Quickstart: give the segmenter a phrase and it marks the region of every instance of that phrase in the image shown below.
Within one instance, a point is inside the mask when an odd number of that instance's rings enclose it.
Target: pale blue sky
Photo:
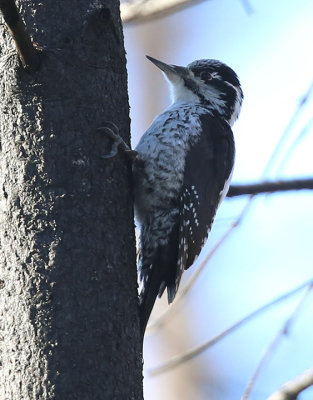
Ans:
[[[162,75],[143,55],[148,54],[165,62],[184,65],[199,58],[216,58],[228,64],[239,74],[245,96],[242,112],[234,128],[237,151],[236,164],[233,181],[258,181],[273,149],[303,95],[313,81],[313,0],[249,1],[255,11],[248,16],[240,1],[211,0],[158,21],[125,28],[125,35],[128,64],[133,143],[137,142],[139,137],[148,126],[152,118],[169,104],[167,87]],[[193,322],[188,332],[193,338],[192,343],[186,342],[166,354],[160,354],[160,345],[164,340],[161,335],[146,339],[149,347],[145,367],[150,368],[164,361],[169,355],[181,352],[201,343],[265,302],[313,276],[312,237],[313,211],[313,192],[300,192],[288,194],[265,196],[258,198],[242,223],[216,254],[182,306],[186,312],[185,318]],[[239,399],[262,353],[296,303],[289,301],[238,331],[190,363],[189,367],[200,368],[203,374],[190,377],[190,386],[203,385],[202,399],[232,400]],[[311,342],[313,335],[312,317],[313,295],[310,308],[301,315],[289,338],[282,341],[275,356],[270,360],[257,383],[252,399],[262,399],[283,382],[312,365],[313,353]],[[311,130],[295,149],[280,177],[313,176],[313,130]],[[218,214],[215,225],[202,257],[228,227],[228,218],[234,219],[247,199],[231,199],[225,201]],[[313,94],[295,125],[288,143],[293,141],[303,127],[313,116]],[[146,378],[145,385],[148,400],[160,399],[160,385],[166,385],[166,379],[162,377],[152,379]],[[312,399],[312,392],[300,398],[304,400]],[[276,177],[276,167],[268,176]],[[205,363],[212,366],[203,372]],[[177,342],[183,333],[177,332]],[[181,369],[170,373],[181,373]],[[186,399],[193,395],[188,392]]]

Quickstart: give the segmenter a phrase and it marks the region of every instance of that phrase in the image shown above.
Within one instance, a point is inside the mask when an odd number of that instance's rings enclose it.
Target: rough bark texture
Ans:
[[[44,1],[26,0],[18,2],[18,7],[35,42],[43,48],[41,70],[32,74],[25,72],[18,61],[16,49],[5,25],[0,25],[1,64],[0,69],[0,127],[1,139],[0,162],[0,286],[1,344],[0,398],[6,400],[38,399],[79,400],[142,399],[141,353],[137,311],[137,296],[130,166],[122,155],[107,161],[99,157],[109,151],[110,143],[101,134],[93,132],[106,121],[115,122],[125,140],[129,141],[129,126],[127,88],[124,48],[117,1],[91,2],[80,0]]]

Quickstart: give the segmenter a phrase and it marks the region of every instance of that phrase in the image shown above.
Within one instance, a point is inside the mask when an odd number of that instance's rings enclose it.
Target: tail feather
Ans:
[[[164,238],[154,237],[153,230],[150,224],[142,226],[141,237],[141,250],[139,262],[139,273],[142,284],[142,290],[140,294],[140,320],[142,337],[144,337],[147,324],[157,296],[161,297],[166,287],[168,296],[169,303],[173,302],[178,286],[176,276],[178,256],[178,219],[175,213],[173,213],[172,220],[173,224],[170,230],[168,228],[164,233],[167,240],[164,244]],[[162,214],[159,219],[154,215],[154,224],[157,224],[159,220],[163,221],[164,217]],[[155,246],[158,241],[159,245]]]
[[[160,272],[158,268],[154,268],[154,263],[151,268],[147,271],[144,279],[145,281],[142,291],[141,291],[139,300],[140,302],[140,322],[141,334],[144,338],[146,327],[156,299],[160,291],[161,279]]]
[[[144,336],[147,324],[157,296],[161,297],[166,287],[167,287],[168,297],[169,304],[173,301],[177,291],[176,274],[178,253],[177,242],[178,231],[177,226],[174,226],[170,235],[168,243],[158,246],[155,250],[153,256],[149,261],[144,259],[144,256],[140,261],[140,273],[143,283],[143,287],[140,296],[140,317],[142,338]]]

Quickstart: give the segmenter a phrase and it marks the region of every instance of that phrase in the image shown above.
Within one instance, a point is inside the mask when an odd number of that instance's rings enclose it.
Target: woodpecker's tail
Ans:
[[[142,339],[145,333],[146,327],[156,299],[160,291],[161,280],[160,269],[153,264],[148,267],[148,271],[145,271],[145,267],[141,268],[141,273],[143,276],[143,287],[139,297],[140,305],[140,324]]]
[[[141,254],[139,263],[140,267],[140,278],[142,282],[142,290],[140,294],[140,314],[141,330],[142,336],[144,336],[145,330],[157,296],[161,297],[166,287],[167,288],[168,294],[168,300],[170,304],[173,301],[177,290],[177,283],[176,278],[178,254],[178,249],[177,245],[178,237],[178,226],[176,223],[167,237],[167,242],[161,245],[160,244],[150,252],[143,254]],[[147,245],[143,249],[147,250]]]

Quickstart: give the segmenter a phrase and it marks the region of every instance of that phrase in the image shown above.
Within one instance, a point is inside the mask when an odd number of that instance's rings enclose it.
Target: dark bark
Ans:
[[[40,71],[31,74],[22,68],[6,25],[0,25],[1,68],[0,95],[0,125],[1,141],[0,164],[0,313],[2,321],[1,330],[1,373],[0,398],[9,400],[26,399],[89,400],[142,399],[141,349],[137,310],[137,289],[130,165],[122,155],[110,160],[101,160],[100,155],[108,152],[109,143],[94,130],[106,121],[115,122],[122,136],[129,143],[129,126],[126,69],[122,35],[117,0],[106,0],[104,8],[85,9],[90,3],[83,0],[47,0],[43,3],[33,0],[18,2],[20,12],[33,39],[42,49]]]

